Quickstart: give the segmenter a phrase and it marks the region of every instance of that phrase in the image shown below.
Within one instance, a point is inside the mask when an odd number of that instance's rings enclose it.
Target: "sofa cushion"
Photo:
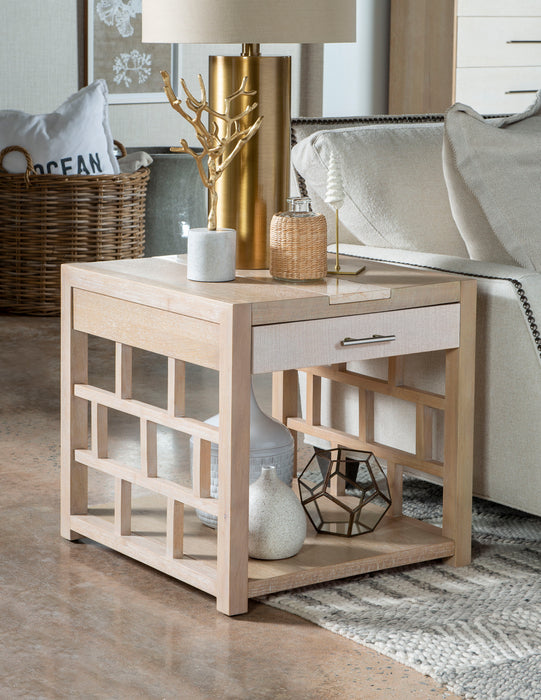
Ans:
[[[341,242],[359,242],[370,245],[440,253],[468,257],[467,250],[453,219],[444,180],[441,159],[443,124],[399,124],[371,125],[322,131],[302,140],[292,149],[292,164],[304,179],[315,211],[326,214],[329,226],[329,242],[334,242],[334,210],[324,202],[327,185],[328,167],[331,151],[336,155],[340,163],[345,192],[344,205],[339,209]]]
[[[0,150],[9,146],[22,146],[29,152],[37,172],[64,175],[91,175],[114,174],[119,172],[108,117],[108,92],[105,80],[97,80],[71,96],[57,109],[50,114],[33,115],[17,110],[0,110]],[[3,160],[3,167],[9,172],[25,172],[26,161],[20,152],[9,152]]]
[[[534,104],[523,113],[502,119],[486,120],[470,107],[457,103],[447,112],[444,132],[443,165],[453,215],[467,246],[470,257],[474,259],[522,266],[528,269],[541,271],[541,235],[539,222],[541,217],[541,91]]]

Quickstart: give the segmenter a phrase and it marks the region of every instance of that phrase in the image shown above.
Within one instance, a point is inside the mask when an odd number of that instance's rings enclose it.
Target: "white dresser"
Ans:
[[[484,114],[519,112],[533,102],[536,91],[541,88],[541,0],[391,0],[391,31],[389,109],[390,113],[442,112],[455,101],[464,102]]]
[[[471,105],[484,114],[521,111],[531,103],[537,90],[541,88],[541,0],[457,0],[457,24],[456,79],[455,100]]]

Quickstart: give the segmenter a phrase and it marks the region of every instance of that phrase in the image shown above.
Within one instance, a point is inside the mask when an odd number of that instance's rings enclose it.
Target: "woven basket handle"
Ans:
[[[114,140],[114,143],[120,151],[120,157],[125,157],[127,154],[126,148],[125,147],[120,141],[116,140]]]
[[[11,152],[16,151],[22,153],[25,158],[27,165],[26,171],[24,174],[26,185],[29,186],[30,182],[30,175],[36,174],[31,156],[23,147],[17,146],[10,146],[3,149],[0,153],[0,171],[5,173],[9,172],[3,167],[3,160],[6,155]]]

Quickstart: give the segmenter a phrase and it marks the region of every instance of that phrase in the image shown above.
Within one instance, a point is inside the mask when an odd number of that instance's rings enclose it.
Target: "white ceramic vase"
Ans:
[[[289,430],[279,421],[269,416],[261,410],[256,400],[252,386],[250,401],[250,447],[249,480],[250,484],[257,480],[263,466],[271,464],[275,465],[278,478],[288,485],[292,484],[294,460],[294,440]],[[210,496],[218,498],[218,445],[211,443],[211,483]],[[205,524],[211,527],[216,527],[217,517],[197,509],[197,514],[200,520]],[[210,425],[219,426],[219,413],[204,421]]]
[[[282,482],[278,477],[274,466],[266,466],[262,468],[260,477],[249,487],[249,536],[248,551],[250,557],[258,559],[272,560],[292,557],[300,551],[306,536],[306,517],[301,502],[291,488]]]
[[[191,228],[188,233],[187,254],[187,278],[194,281],[211,282],[223,282],[235,279],[236,259],[236,230],[227,228],[219,229],[213,231],[206,228]]]

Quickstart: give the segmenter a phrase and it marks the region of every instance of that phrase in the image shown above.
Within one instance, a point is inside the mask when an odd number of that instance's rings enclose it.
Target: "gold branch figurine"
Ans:
[[[256,95],[255,91],[246,90],[247,76],[243,79],[240,88],[225,99],[225,111],[222,113],[210,108],[202,75],[198,75],[201,94],[200,99],[196,99],[188,89],[183,78],[181,84],[186,96],[185,105],[192,112],[193,116],[183,108],[181,100],[177,98],[171,86],[170,77],[166,71],[161,71],[165,92],[172,107],[193,126],[202,149],[201,154],[190,147],[185,139],[181,139],[179,147],[171,147],[170,151],[190,154],[196,161],[199,173],[203,183],[209,192],[208,230],[216,231],[216,217],[217,199],[216,184],[226,168],[245,144],[258,130],[264,117],[258,117],[254,123],[246,127],[241,127],[240,122],[251,112],[257,108],[257,102],[252,103],[241,112],[232,116],[232,102],[238,97]],[[208,116],[209,123],[208,127],[201,121],[204,115]],[[207,157],[207,171],[205,171],[202,160]],[[232,145],[232,150],[226,152]]]

